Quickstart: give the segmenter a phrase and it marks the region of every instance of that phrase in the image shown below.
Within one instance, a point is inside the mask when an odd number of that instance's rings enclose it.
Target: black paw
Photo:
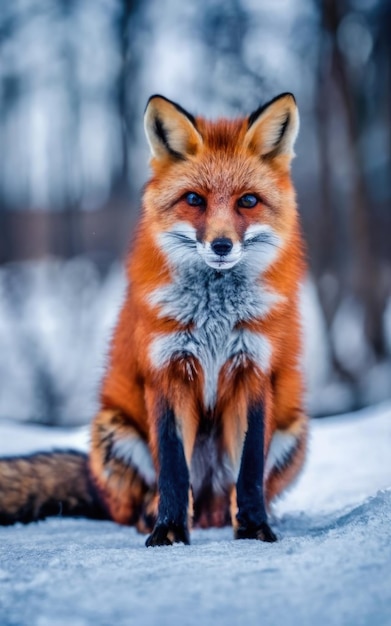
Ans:
[[[277,537],[270,527],[267,522],[262,522],[260,526],[254,527],[238,527],[235,532],[235,539],[255,539],[266,542],[273,542],[277,541]]]
[[[171,545],[174,543],[180,542],[189,545],[190,543],[189,529],[185,526],[173,524],[158,523],[155,527],[151,534],[147,539],[145,545],[149,547]]]

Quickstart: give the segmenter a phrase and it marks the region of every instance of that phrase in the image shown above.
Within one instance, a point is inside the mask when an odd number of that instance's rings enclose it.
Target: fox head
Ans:
[[[153,174],[145,192],[144,211],[157,243],[172,263],[177,264],[186,260],[205,263],[216,270],[228,270],[239,263],[248,263],[259,272],[271,265],[289,238],[297,219],[295,197],[290,175],[290,163],[294,155],[293,148],[299,126],[298,110],[292,93],[284,93],[261,107],[247,117],[234,120],[221,119],[213,122],[192,115],[177,104],[159,95],[150,97],[145,113],[145,130],[152,154],[151,165]]]

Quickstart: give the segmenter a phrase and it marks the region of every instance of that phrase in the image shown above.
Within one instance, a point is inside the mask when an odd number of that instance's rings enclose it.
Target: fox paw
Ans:
[[[236,529],[235,534],[235,539],[255,539],[266,542],[277,542],[277,537],[270,527],[267,522],[262,522],[259,526],[250,528],[241,526]]]
[[[173,524],[158,523],[155,527],[151,534],[147,539],[145,545],[149,547],[170,545],[181,542],[189,546],[190,542],[190,537],[188,528],[185,526]]]

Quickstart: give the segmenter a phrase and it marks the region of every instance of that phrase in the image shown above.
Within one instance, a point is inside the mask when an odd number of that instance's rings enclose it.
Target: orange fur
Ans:
[[[200,429],[206,420],[218,424],[220,453],[227,454],[234,467],[239,463],[247,427],[247,411],[252,403],[263,401],[265,420],[265,449],[261,452],[266,458],[275,432],[297,436],[298,446],[287,458],[287,466],[272,467],[264,482],[267,503],[287,486],[300,470],[305,455],[306,419],[302,406],[303,383],[299,367],[301,348],[298,290],[304,272],[303,247],[290,172],[290,163],[295,132],[289,125],[297,112],[292,96],[284,96],[268,107],[250,127],[248,119],[208,121],[198,117],[194,122],[163,98],[152,98],[146,113],[146,126],[152,149],[152,177],[145,189],[142,216],[127,266],[129,287],[113,338],[109,364],[101,392],[101,410],[93,425],[90,469],[112,517],[120,523],[135,523],[143,516],[156,517],[156,482],[148,481],[120,457],[112,458],[104,442],[110,432],[111,442],[133,440],[149,449],[157,475],[159,471],[158,429],[160,398],[164,398],[174,411],[189,469]],[[250,226],[265,225],[283,242],[276,258],[258,277],[255,284],[278,295],[278,300],[265,315],[241,321],[236,328],[256,333],[267,339],[271,347],[270,362],[265,372],[249,355],[237,363],[233,357],[220,367],[214,405],[207,408],[203,394],[207,373],[195,355],[175,355],[160,367],[151,359],[151,344],[157,336],[193,330],[193,323],[183,323],[161,311],[161,305],[150,301],[150,296],[157,289],[171,284],[175,270],[159,243],[159,237],[179,222],[191,225],[205,246],[220,237],[239,245]],[[231,484],[227,493],[217,493],[195,506],[199,508],[198,523],[203,526],[225,523],[230,499],[236,509],[235,487]],[[246,194],[254,194],[261,200],[251,210],[238,207],[238,199]],[[190,205],[185,198],[190,191],[205,199],[206,210]],[[288,129],[279,139],[283,122]]]

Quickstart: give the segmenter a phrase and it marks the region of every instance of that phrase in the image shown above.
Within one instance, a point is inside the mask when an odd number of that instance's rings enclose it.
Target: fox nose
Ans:
[[[220,256],[224,256],[228,254],[232,250],[233,246],[233,245],[232,241],[228,238],[215,238],[211,243],[211,247],[214,253]]]

